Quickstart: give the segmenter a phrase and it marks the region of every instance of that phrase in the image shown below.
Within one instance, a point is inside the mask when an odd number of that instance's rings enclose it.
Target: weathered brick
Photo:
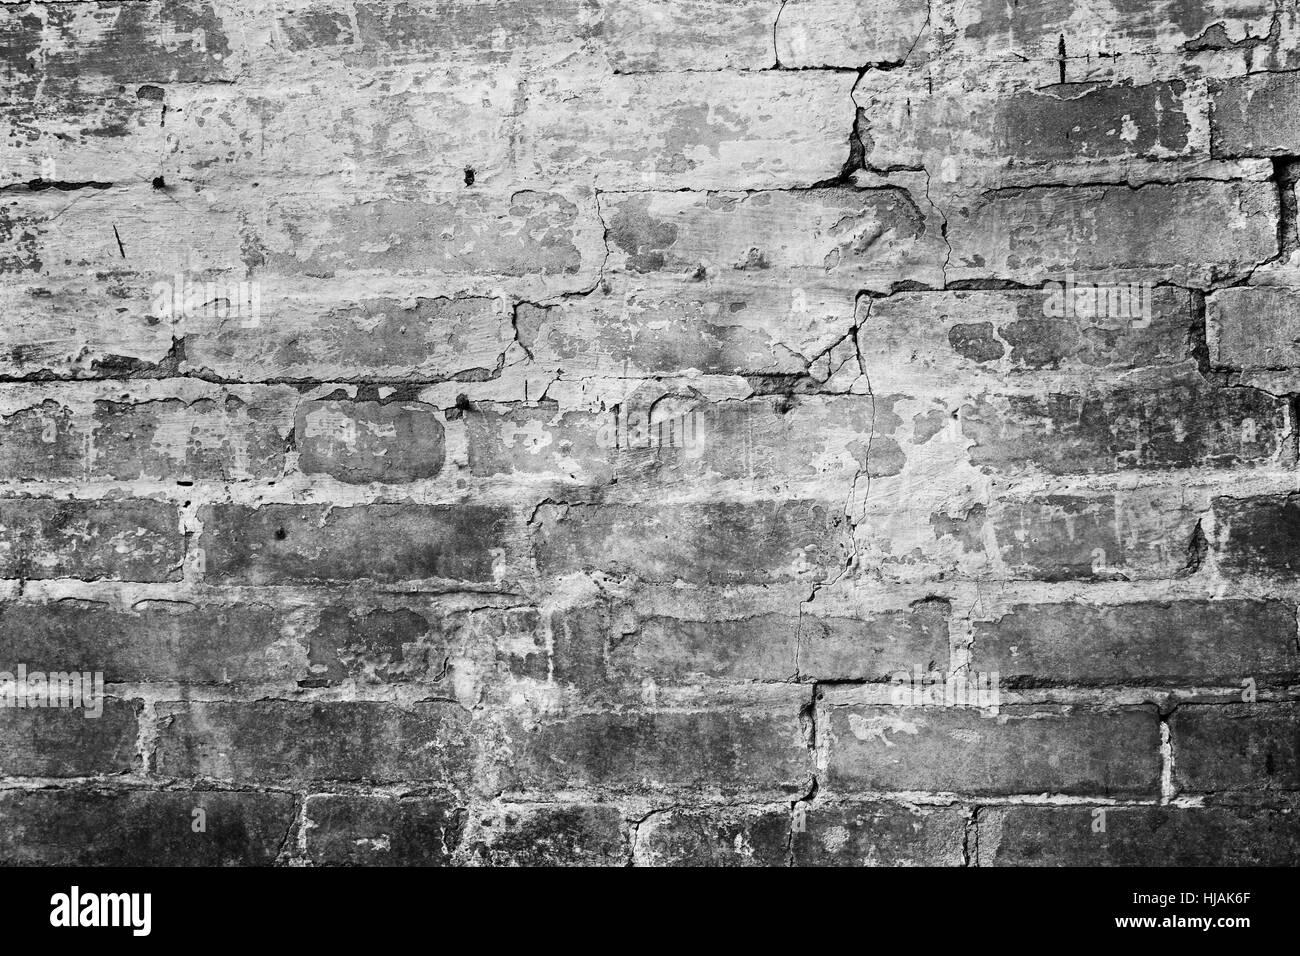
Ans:
[[[519,306],[517,316],[519,338],[541,367],[558,369],[571,376],[647,376],[696,370],[706,374],[763,375],[799,374],[844,336],[846,320],[854,314],[853,292],[805,275],[792,288],[772,288],[761,273],[747,277],[743,270],[707,283],[685,283],[642,275],[622,279],[614,277],[590,294],[551,307]]]
[[[791,832],[791,814],[788,807],[776,808],[674,809],[657,812],[640,823],[636,832],[635,864],[639,866],[779,867],[787,865]]]
[[[12,602],[0,604],[0,661],[27,661],[50,670],[102,671],[108,682],[182,681],[187,682],[264,682],[304,677],[305,655],[293,637],[286,614],[268,603],[215,605],[176,600],[143,601],[127,608],[104,601],[67,598],[46,603]]]
[[[601,791],[646,793],[700,791],[711,793],[785,796],[806,789],[813,763],[799,713],[807,698],[803,689],[782,689],[725,701],[726,706],[688,710],[646,709],[547,716],[530,723],[511,722],[504,732],[501,774],[505,792],[548,793],[592,789]]]
[[[957,381],[996,388],[998,383],[1056,373],[1082,372],[1088,375],[1146,367],[1174,367],[1193,358],[1188,333],[1196,321],[1191,296],[1184,290],[1158,286],[1150,292],[1151,322],[1143,325],[1082,316],[1074,310],[1060,318],[1047,315],[1049,290],[1029,290],[899,293],[884,299],[864,299],[859,307],[857,342],[874,389],[913,392],[923,385]]]
[[[366,580],[388,582],[434,578],[493,581],[496,551],[503,547],[512,517],[506,509],[486,505],[422,506],[376,504],[341,507],[275,504],[255,508],[231,503],[203,507],[199,514],[204,529],[201,541],[208,580],[221,583],[269,584],[298,582]]]
[[[918,45],[932,14],[926,0],[865,0],[789,0],[781,7],[775,30],[777,59],[782,67],[801,68],[824,66],[861,69],[867,66],[901,63]]]
[[[1164,579],[1194,572],[1199,558],[1199,512],[1192,500],[1174,500],[1159,490],[1143,490],[1094,496],[1056,495],[1000,503],[987,514],[975,510],[957,526],[937,525],[935,532],[976,536],[987,523],[991,525],[1000,561],[1010,575],[1048,581],[1084,579],[1117,580]]]
[[[1218,497],[1213,500],[1213,531],[1210,537],[1210,544],[1221,567],[1227,571],[1291,577],[1300,572],[1300,553],[1296,548],[1296,535],[1300,533],[1300,495],[1270,495],[1250,498]]]
[[[686,281],[739,271],[771,270],[768,275],[788,276],[792,285],[828,275],[867,288],[887,290],[896,283],[912,280],[937,286],[943,283],[941,266],[947,255],[937,221],[927,216],[910,192],[898,187],[865,190],[830,188],[808,191],[762,191],[746,193],[645,192],[607,195],[601,205],[611,249],[610,268],[631,274],[671,273]]]
[[[627,506],[623,505],[542,507],[534,531],[534,547],[540,571],[547,575],[560,575],[597,567],[609,573],[632,574],[645,581],[684,581],[714,584],[765,583],[793,580],[827,580],[843,567],[850,549],[845,519],[837,504],[795,500],[780,502]]]
[[[962,432],[973,441],[969,455],[974,465],[997,470],[1037,467],[1051,474],[1100,473],[1129,470],[1258,465],[1272,461],[1281,451],[1290,432],[1287,402],[1260,391],[1247,388],[1222,389],[1195,378],[1153,384],[1069,393],[1055,392],[1029,395],[983,396],[961,409]]]
[[[800,617],[798,670],[801,677],[819,680],[880,680],[900,671],[905,671],[934,662],[946,669],[949,658],[948,620],[951,606],[944,600],[920,600],[907,610],[864,612],[856,616],[817,612],[815,607],[807,608]]]
[[[837,177],[847,157],[853,107],[849,96],[855,77],[845,73],[760,71],[740,74],[699,73],[627,76],[589,75],[568,71],[529,94],[519,128],[520,172],[526,178],[590,183],[601,189],[670,189],[688,185],[694,189],[727,189],[805,186]],[[629,151],[627,139],[634,128],[643,148]]]
[[[1243,275],[1277,254],[1278,194],[1272,183],[1257,181],[1194,181],[1174,184],[1151,183],[1134,189],[1126,186],[1041,187],[993,190],[977,203],[948,216],[948,236],[954,253],[947,274],[949,280],[993,278],[1035,283],[1076,273],[1102,283],[1137,277],[1195,286]],[[1206,221],[1219,223],[1221,228],[1205,230]]]
[[[0,859],[7,865],[106,866],[253,866],[274,864],[296,818],[295,799],[289,794],[256,792],[169,791],[44,791],[9,791],[0,795]]]
[[[1016,807],[979,809],[974,844],[974,863],[983,866],[1292,866],[1300,859],[1300,829],[1295,826],[1295,811],[1282,809],[1210,807]],[[1098,829],[1098,820],[1104,821],[1104,830]]]
[[[82,501],[8,498],[0,500],[0,576],[39,579],[64,577],[152,582],[179,580],[184,547],[176,507],[163,501],[141,500]]]
[[[884,802],[838,804],[814,804],[804,809],[802,822],[795,826],[791,846],[794,866],[963,866],[965,812],[957,808],[915,806]]]
[[[625,865],[629,855],[625,824],[618,807],[596,804],[571,805],[499,806],[472,815],[473,822],[466,836],[461,855],[467,864],[479,866],[539,866],[544,867],[587,866],[608,867]]]
[[[300,469],[307,474],[327,474],[347,483],[386,482],[398,483],[434,477],[442,470],[446,455],[444,429],[439,412],[431,406],[416,402],[361,402],[315,401],[301,405],[296,416],[296,430]]]
[[[975,622],[970,666],[984,672],[997,671],[1002,678],[1023,677],[1056,682],[1152,680],[1180,680],[1189,682],[1296,673],[1300,666],[1295,605],[1282,601],[1218,600],[1148,601],[1103,606],[1075,603],[1016,606],[996,620]]]
[[[626,396],[615,408],[601,412],[545,406],[476,407],[465,416],[469,432],[469,466],[475,476],[533,475],[598,484],[642,478],[658,481],[698,481],[709,476],[726,479],[842,477],[849,480],[862,469],[879,474],[888,470],[887,437],[872,434],[879,402],[873,396],[760,398],[712,403],[687,392],[679,396],[646,383]]]
[[[1245,790],[1300,790],[1300,708],[1295,703],[1253,704],[1240,703],[1223,705],[1181,705],[1169,719],[1174,752],[1174,783],[1181,790],[1198,792]]]
[[[1300,368],[1300,329],[1297,325],[1300,303],[1297,290],[1285,287],[1241,287],[1218,290],[1207,298],[1207,336],[1211,362],[1215,367],[1236,370],[1279,370]]]
[[[1003,706],[996,717],[958,707],[902,707],[859,703],[856,690],[827,692],[819,706],[819,746],[825,750],[825,787],[837,793],[865,790],[908,791],[927,790],[988,795],[1026,793],[1094,794],[1099,796],[1155,795],[1159,777],[1159,728],[1154,709],[1099,712],[1042,707]]]
[[[956,7],[956,23],[960,32],[958,48],[983,56],[1012,53],[1051,61],[1054,71],[1063,39],[1065,57],[1083,59],[1103,53],[1179,53],[1199,39],[1221,36],[1223,43],[1268,35],[1275,7],[1266,0],[1183,0],[1158,6],[1126,0],[1113,5],[1105,17],[1087,0],[1055,0],[1029,5],[1008,5],[998,0],[978,0]]]
[[[486,297],[358,296],[344,287],[313,282],[310,288],[278,280],[262,284],[261,311],[276,318],[245,326],[205,313],[184,318],[185,360],[181,368],[250,380],[293,378],[345,380],[359,376],[382,380],[442,380],[461,374],[485,374],[497,368],[512,338],[509,302]]]
[[[447,866],[459,843],[464,825],[464,812],[453,799],[441,797],[404,797],[323,794],[308,797],[305,802],[305,842],[307,859],[316,864],[362,866]]]
[[[922,165],[938,173],[938,180],[966,185],[1010,184],[1012,177],[1024,176],[1025,167],[1085,164],[1139,158],[1167,159],[1193,150],[1186,82],[1179,80],[1140,84],[1129,81],[1111,86],[1094,83],[1031,84],[1026,81],[970,83],[964,74],[931,85],[921,80],[902,86],[880,79],[878,89],[866,84],[854,94],[862,107],[862,133],[868,166],[883,169]],[[973,127],[967,120],[977,114],[983,122]]]
[[[638,687],[646,680],[667,685],[690,683],[702,677],[735,681],[754,680],[789,680],[795,676],[799,616],[773,612],[744,614],[717,608],[700,609],[702,619],[687,617],[685,610],[674,614],[638,612],[633,609],[607,605],[588,605],[555,611],[550,618],[555,680],[592,692],[628,685]]]
[[[472,758],[469,714],[457,705],[445,701],[399,705],[374,702],[332,702],[260,701],[256,702],[195,702],[158,705],[159,733],[155,755],[155,772],[168,777],[192,777],[251,783],[339,780],[376,782],[424,781],[447,786],[466,783]]]
[[[69,777],[128,772],[138,768],[139,762],[136,754],[137,728],[137,706],[135,702],[105,697],[102,701],[102,713],[96,717],[93,712],[101,705],[89,700],[87,708],[0,708],[0,765],[7,776]],[[30,671],[38,669],[33,661]]]
[[[1210,121],[1212,154],[1217,158],[1293,155],[1300,149],[1300,130],[1292,106],[1300,92],[1300,76],[1293,72],[1270,72],[1266,71],[1210,82]]]

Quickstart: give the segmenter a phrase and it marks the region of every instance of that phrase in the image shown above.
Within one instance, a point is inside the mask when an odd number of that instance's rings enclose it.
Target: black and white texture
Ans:
[[[0,672],[102,673],[102,712],[33,706],[16,680],[0,698],[0,863],[316,865],[1294,865],[1300,861],[1300,509],[1296,425],[1300,379],[1300,2],[1288,0],[3,0],[0,20]]]

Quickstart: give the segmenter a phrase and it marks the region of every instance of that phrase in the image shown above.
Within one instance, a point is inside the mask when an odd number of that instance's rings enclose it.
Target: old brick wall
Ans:
[[[103,672],[104,712],[0,707],[0,863],[850,864],[1295,863],[1300,859],[1297,404],[1300,387],[1300,274],[1294,185],[1300,153],[1300,4],[1286,0],[146,0],[4,3],[0,7],[6,133],[0,148],[0,669]],[[992,705],[899,697],[898,674],[999,675]]]

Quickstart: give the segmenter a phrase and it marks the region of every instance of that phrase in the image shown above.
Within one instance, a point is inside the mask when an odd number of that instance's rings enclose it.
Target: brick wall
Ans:
[[[1294,0],[497,0],[143,0],[4,3],[0,7],[6,137],[0,143],[0,670],[102,672],[102,713],[0,706],[0,863],[812,865],[1292,864],[1300,860],[1300,526],[1296,426],[1300,377],[1300,263],[1294,183],[1300,174],[1300,8]],[[900,673],[957,675],[994,694],[973,702],[901,693]]]

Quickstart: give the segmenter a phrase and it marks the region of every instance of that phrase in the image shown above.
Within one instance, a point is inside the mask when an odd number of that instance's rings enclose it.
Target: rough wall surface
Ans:
[[[1300,5],[1292,0],[168,0],[0,4],[6,134],[0,146],[0,670],[103,672],[103,711],[0,707],[0,863],[806,865],[1289,864],[1300,862],[1300,497],[1295,423],[1300,382],[1300,273],[1294,185],[1300,165]],[[990,679],[978,703],[900,695],[899,673]]]

